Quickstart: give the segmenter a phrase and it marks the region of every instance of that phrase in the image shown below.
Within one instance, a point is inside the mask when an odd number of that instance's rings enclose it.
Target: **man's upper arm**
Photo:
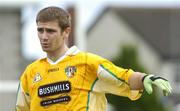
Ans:
[[[30,109],[30,96],[28,88],[28,79],[27,74],[29,73],[29,69],[27,67],[26,69],[22,75],[19,82],[19,85],[17,93],[16,107],[16,111],[29,111]]]
[[[25,92],[22,86],[22,85],[21,81],[20,81],[17,94],[16,109],[16,111],[29,111],[30,109],[29,105],[30,107],[30,98],[29,94]]]

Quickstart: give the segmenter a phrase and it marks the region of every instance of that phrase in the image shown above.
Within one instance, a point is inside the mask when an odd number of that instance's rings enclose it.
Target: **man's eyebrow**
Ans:
[[[56,30],[51,28],[46,28],[45,30],[48,32],[56,32]]]
[[[38,29],[42,29],[44,28],[38,27],[36,28]]]
[[[43,28],[39,27],[36,29],[39,31],[43,30]]]

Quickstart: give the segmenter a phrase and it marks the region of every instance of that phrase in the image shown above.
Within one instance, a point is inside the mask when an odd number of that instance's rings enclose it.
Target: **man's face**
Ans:
[[[64,41],[66,34],[64,34],[65,32],[66,31],[62,32],[60,27],[59,26],[57,21],[50,21],[48,22],[38,22],[37,25],[37,29],[38,35],[40,42],[41,45],[43,50],[44,51],[48,53],[49,52],[54,52],[61,48],[64,44],[65,40]]]

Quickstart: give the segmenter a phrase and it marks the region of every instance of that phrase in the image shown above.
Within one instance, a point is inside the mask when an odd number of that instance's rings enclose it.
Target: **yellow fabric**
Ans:
[[[30,103],[24,107],[30,107],[30,111],[105,111],[107,102],[106,103],[105,93],[110,93],[118,95],[123,96],[129,97],[130,99],[135,100],[139,98],[141,94],[139,91],[131,91],[128,84],[128,80],[133,71],[117,67],[107,60],[93,54],[84,52],[78,52],[73,50],[72,53],[67,54],[63,59],[56,64],[50,64],[47,60],[47,58],[41,59],[34,62],[27,67],[20,80],[21,82],[21,86],[24,92],[20,91],[29,98],[24,98],[18,96],[18,98],[17,105],[17,111],[23,111],[20,106],[18,101],[23,101],[25,99]],[[42,106],[42,101],[45,101],[46,106]],[[70,100],[66,101],[66,97],[70,98]],[[61,99],[56,99],[62,97],[65,101]],[[62,102],[56,102],[60,100]]]

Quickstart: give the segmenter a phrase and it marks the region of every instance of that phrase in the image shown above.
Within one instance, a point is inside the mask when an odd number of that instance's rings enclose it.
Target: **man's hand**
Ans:
[[[165,96],[167,96],[171,94],[172,90],[172,89],[169,82],[167,82],[169,81],[161,77],[157,77],[153,75],[145,75],[142,80],[144,87],[148,94],[151,94],[153,91],[152,85],[154,85],[163,90],[164,97]]]

